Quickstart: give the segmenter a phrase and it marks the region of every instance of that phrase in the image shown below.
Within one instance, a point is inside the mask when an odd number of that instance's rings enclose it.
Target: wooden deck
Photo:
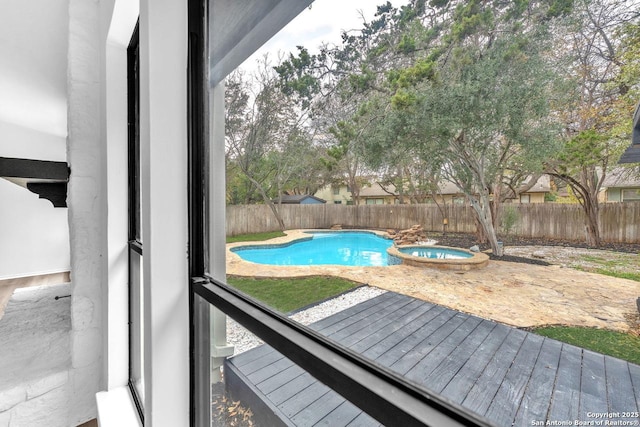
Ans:
[[[639,366],[477,317],[458,312],[392,292],[388,292],[315,323],[312,328],[377,362],[489,419],[497,426],[518,426],[545,425],[545,421],[596,421],[594,414],[620,415],[607,419],[634,422],[639,418],[631,418],[640,406],[640,370]],[[227,386],[233,397],[242,401],[254,411],[256,418],[266,425],[327,426],[376,426],[381,425],[266,344],[228,359],[225,368]]]

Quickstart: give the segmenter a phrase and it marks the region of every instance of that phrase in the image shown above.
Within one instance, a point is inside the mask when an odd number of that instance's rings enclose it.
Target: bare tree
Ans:
[[[264,203],[269,206],[278,222],[280,228],[284,231],[285,225],[278,208],[279,203],[272,202],[274,197],[280,201],[289,181],[305,168],[303,160],[310,157],[302,154],[303,150],[311,150],[311,138],[304,125],[305,117],[288,96],[281,92],[277,74],[273,70],[268,57],[264,57],[252,75],[248,79],[242,72],[237,71],[228,77],[226,96],[226,148],[229,162],[234,164],[260,195]]]

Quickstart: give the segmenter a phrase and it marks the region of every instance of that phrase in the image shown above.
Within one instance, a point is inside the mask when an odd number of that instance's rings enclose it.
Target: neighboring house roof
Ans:
[[[551,183],[549,175],[541,175],[535,184],[528,190],[524,193],[546,193],[551,191]],[[529,180],[533,176],[529,176],[522,184],[527,184]]]
[[[438,185],[439,189],[439,194],[444,195],[453,195],[462,194],[462,193],[458,187],[454,184],[448,181],[443,181]]]
[[[550,177],[547,175],[542,175],[532,187],[524,193],[546,193],[551,191]],[[454,184],[448,181],[444,181],[439,184],[439,194],[446,195],[456,195],[462,193],[458,187]],[[522,184],[526,184],[531,177],[528,177]]]
[[[640,174],[636,171],[632,169],[619,167],[615,169],[608,173],[603,183],[603,188],[631,188],[640,187]]]
[[[359,197],[378,197],[393,196],[397,194],[397,190],[394,184],[383,185],[379,183],[375,183],[370,186],[364,187],[360,190]]]
[[[393,184],[382,184],[377,182],[371,185],[361,188],[359,195],[362,198],[385,197],[398,195],[397,187]],[[525,193],[546,193],[551,191],[550,177],[547,175],[542,175],[534,185]],[[438,194],[443,195],[458,195],[463,194],[456,185],[448,181],[442,181],[439,185],[439,189]]]
[[[283,195],[281,202],[283,204],[303,204],[305,201],[313,203],[326,203],[326,201],[318,197],[310,195]],[[275,203],[279,202],[277,198],[272,200]],[[311,198],[313,200],[307,200]]]

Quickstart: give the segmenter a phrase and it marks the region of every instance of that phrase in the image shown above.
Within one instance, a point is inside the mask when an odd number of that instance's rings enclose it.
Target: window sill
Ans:
[[[100,427],[143,427],[137,414],[135,405],[129,390],[127,386],[123,386],[107,392],[100,392],[96,394],[96,398],[98,414],[98,419]]]

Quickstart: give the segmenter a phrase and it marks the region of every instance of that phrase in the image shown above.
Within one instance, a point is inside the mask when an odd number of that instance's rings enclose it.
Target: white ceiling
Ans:
[[[32,141],[36,145],[46,140],[51,141],[52,136],[65,138],[67,134],[67,51],[68,29],[68,0],[0,0],[0,152],[2,156],[11,144],[28,144]],[[35,135],[42,135],[40,141]],[[32,135],[27,139],[26,134]]]

